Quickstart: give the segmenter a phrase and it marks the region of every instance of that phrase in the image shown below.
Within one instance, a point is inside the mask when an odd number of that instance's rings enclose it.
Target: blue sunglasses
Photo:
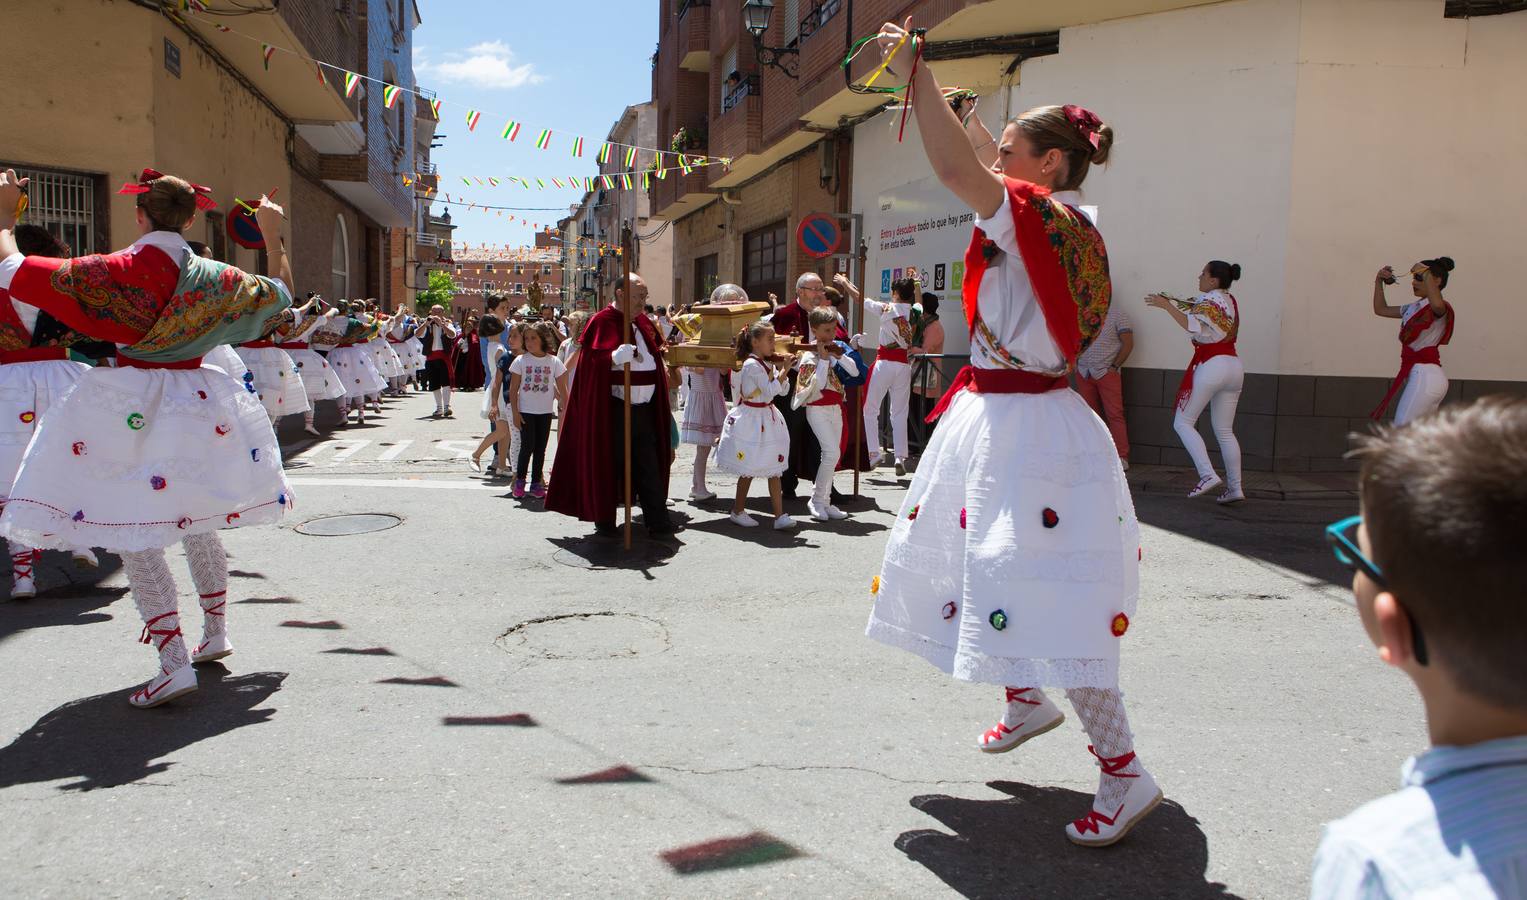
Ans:
[[[1338,562],[1351,571],[1360,571],[1379,586],[1388,588],[1387,582],[1380,568],[1363,554],[1358,545],[1357,532],[1362,522],[1362,516],[1350,516],[1326,527],[1325,536]],[[1424,665],[1428,664],[1428,657],[1420,629],[1413,614],[1407,609],[1407,614],[1411,627],[1414,656],[1418,664]]]

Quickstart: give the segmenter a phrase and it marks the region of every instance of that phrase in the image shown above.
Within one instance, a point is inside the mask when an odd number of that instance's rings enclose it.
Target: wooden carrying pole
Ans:
[[[632,547],[632,402],[631,365],[629,361],[623,367],[624,402],[623,407],[624,432],[623,439],[624,475],[624,531],[623,540],[624,548],[628,550]],[[623,316],[623,339],[635,345],[631,308],[633,293],[630,282],[631,234],[629,226],[624,225],[621,234],[621,251],[624,297],[620,297]]]
[[[863,406],[865,398],[864,381],[855,390],[856,401],[852,406],[853,423],[852,428],[853,441],[852,450],[853,486],[853,496],[858,497],[860,490],[860,467],[861,437],[863,430]],[[859,287],[861,303],[850,305],[850,317],[857,316],[859,321],[850,323],[855,334],[863,325],[863,299],[866,295],[867,275],[867,245],[861,237],[857,256],[859,272]]]

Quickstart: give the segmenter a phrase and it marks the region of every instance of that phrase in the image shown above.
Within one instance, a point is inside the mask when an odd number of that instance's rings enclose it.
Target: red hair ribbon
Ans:
[[[1104,123],[1094,112],[1080,106],[1067,104],[1062,108],[1068,120],[1088,141],[1096,152],[1099,147],[1100,142],[1099,131]]]
[[[144,194],[149,192],[153,182],[163,177],[163,173],[151,168],[143,168],[137,183],[124,184],[117,194]],[[196,194],[195,200],[196,206],[199,210],[205,211],[217,208],[217,204],[211,197],[211,188],[206,186],[192,183],[190,186]]]

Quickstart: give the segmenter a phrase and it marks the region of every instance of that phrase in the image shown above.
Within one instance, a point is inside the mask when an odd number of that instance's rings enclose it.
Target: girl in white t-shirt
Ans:
[[[532,470],[529,492],[533,497],[544,498],[546,492],[543,472],[545,453],[549,438],[555,402],[565,408],[567,400],[565,377],[566,369],[562,361],[550,351],[556,347],[558,337],[551,322],[535,322],[524,334],[525,352],[514,359],[509,368],[511,382],[509,391],[514,423],[521,436],[512,495],[519,499],[526,493],[527,468]]]

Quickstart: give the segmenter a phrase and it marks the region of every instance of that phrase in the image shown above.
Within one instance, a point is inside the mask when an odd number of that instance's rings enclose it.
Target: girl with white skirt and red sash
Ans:
[[[1402,307],[1390,306],[1384,295],[1384,286],[1396,281],[1391,267],[1381,269],[1375,281],[1373,304],[1375,314],[1381,317],[1400,319],[1401,368],[1379,406],[1371,413],[1370,418],[1377,420],[1382,417],[1394,395],[1399,392],[1400,398],[1395,411],[1394,424],[1402,425],[1437,409],[1448,390],[1449,382],[1441,366],[1440,347],[1450,342],[1455,324],[1454,310],[1441,294],[1455,265],[1451,258],[1441,257],[1416,263],[1411,270],[1411,288],[1416,300]]]
[[[1228,289],[1241,275],[1241,266],[1214,259],[1199,273],[1199,295],[1192,301],[1179,301],[1160,293],[1147,296],[1146,304],[1166,311],[1188,332],[1195,351],[1178,388],[1173,427],[1191,458],[1200,479],[1187,497],[1198,497],[1228,481],[1227,488],[1217,499],[1218,504],[1230,504],[1244,500],[1240,447],[1232,428],[1244,379],[1244,368],[1235,351],[1239,325],[1238,303]],[[1223,482],[1215,472],[1204,441],[1195,428],[1198,420],[1206,406],[1210,412],[1212,426],[1223,460],[1226,474]]]
[[[194,664],[223,658],[233,652],[225,626],[228,567],[218,530],[278,521],[291,501],[274,432],[258,398],[219,368],[203,365],[203,355],[220,345],[250,341],[290,320],[291,295],[286,284],[195,255],[183,237],[197,210],[213,207],[208,189],[147,169],[121,192],[138,195],[137,219],[143,236],[123,252],[72,259],[49,259],[21,255],[11,235],[21,184],[12,170],[0,174],[0,288],[9,290],[18,315],[46,313],[81,335],[118,344],[117,368],[91,368],[38,425],[0,520],[3,537],[38,547],[99,546],[121,554],[135,603],[144,620],[141,641],[158,649],[155,676],[128,699],[136,707],[152,707],[197,688]],[[188,653],[181,629],[176,587],[163,550],[183,542],[204,615],[201,643]],[[290,279],[281,210],[263,201],[255,213],[273,269]]]
[[[908,91],[926,153],[942,183],[978,215],[962,286],[972,357],[932,414],[943,417],[925,450],[889,538],[882,569],[872,583],[873,609],[866,633],[878,641],[913,652],[957,679],[1006,686],[1003,719],[976,742],[986,752],[1005,752],[1058,726],[1065,717],[1041,688],[1061,688],[1082,721],[1102,773],[1092,807],[1065,829],[1073,843],[1104,846],[1120,839],[1161,801],[1162,794],[1136,757],[1118,680],[1120,644],[1131,624],[1138,595],[1139,529],[1119,459],[1105,425],[1067,384],[1066,374],[1102,325],[1111,297],[1106,249],[1095,227],[1074,205],[1089,165],[1107,160],[1113,132],[1089,111],[1074,106],[1031,109],[1008,125],[997,145],[972,113],[960,118],[921,59],[921,38],[889,22],[879,33],[883,56],[906,44],[913,59],[895,62],[912,73]]]

